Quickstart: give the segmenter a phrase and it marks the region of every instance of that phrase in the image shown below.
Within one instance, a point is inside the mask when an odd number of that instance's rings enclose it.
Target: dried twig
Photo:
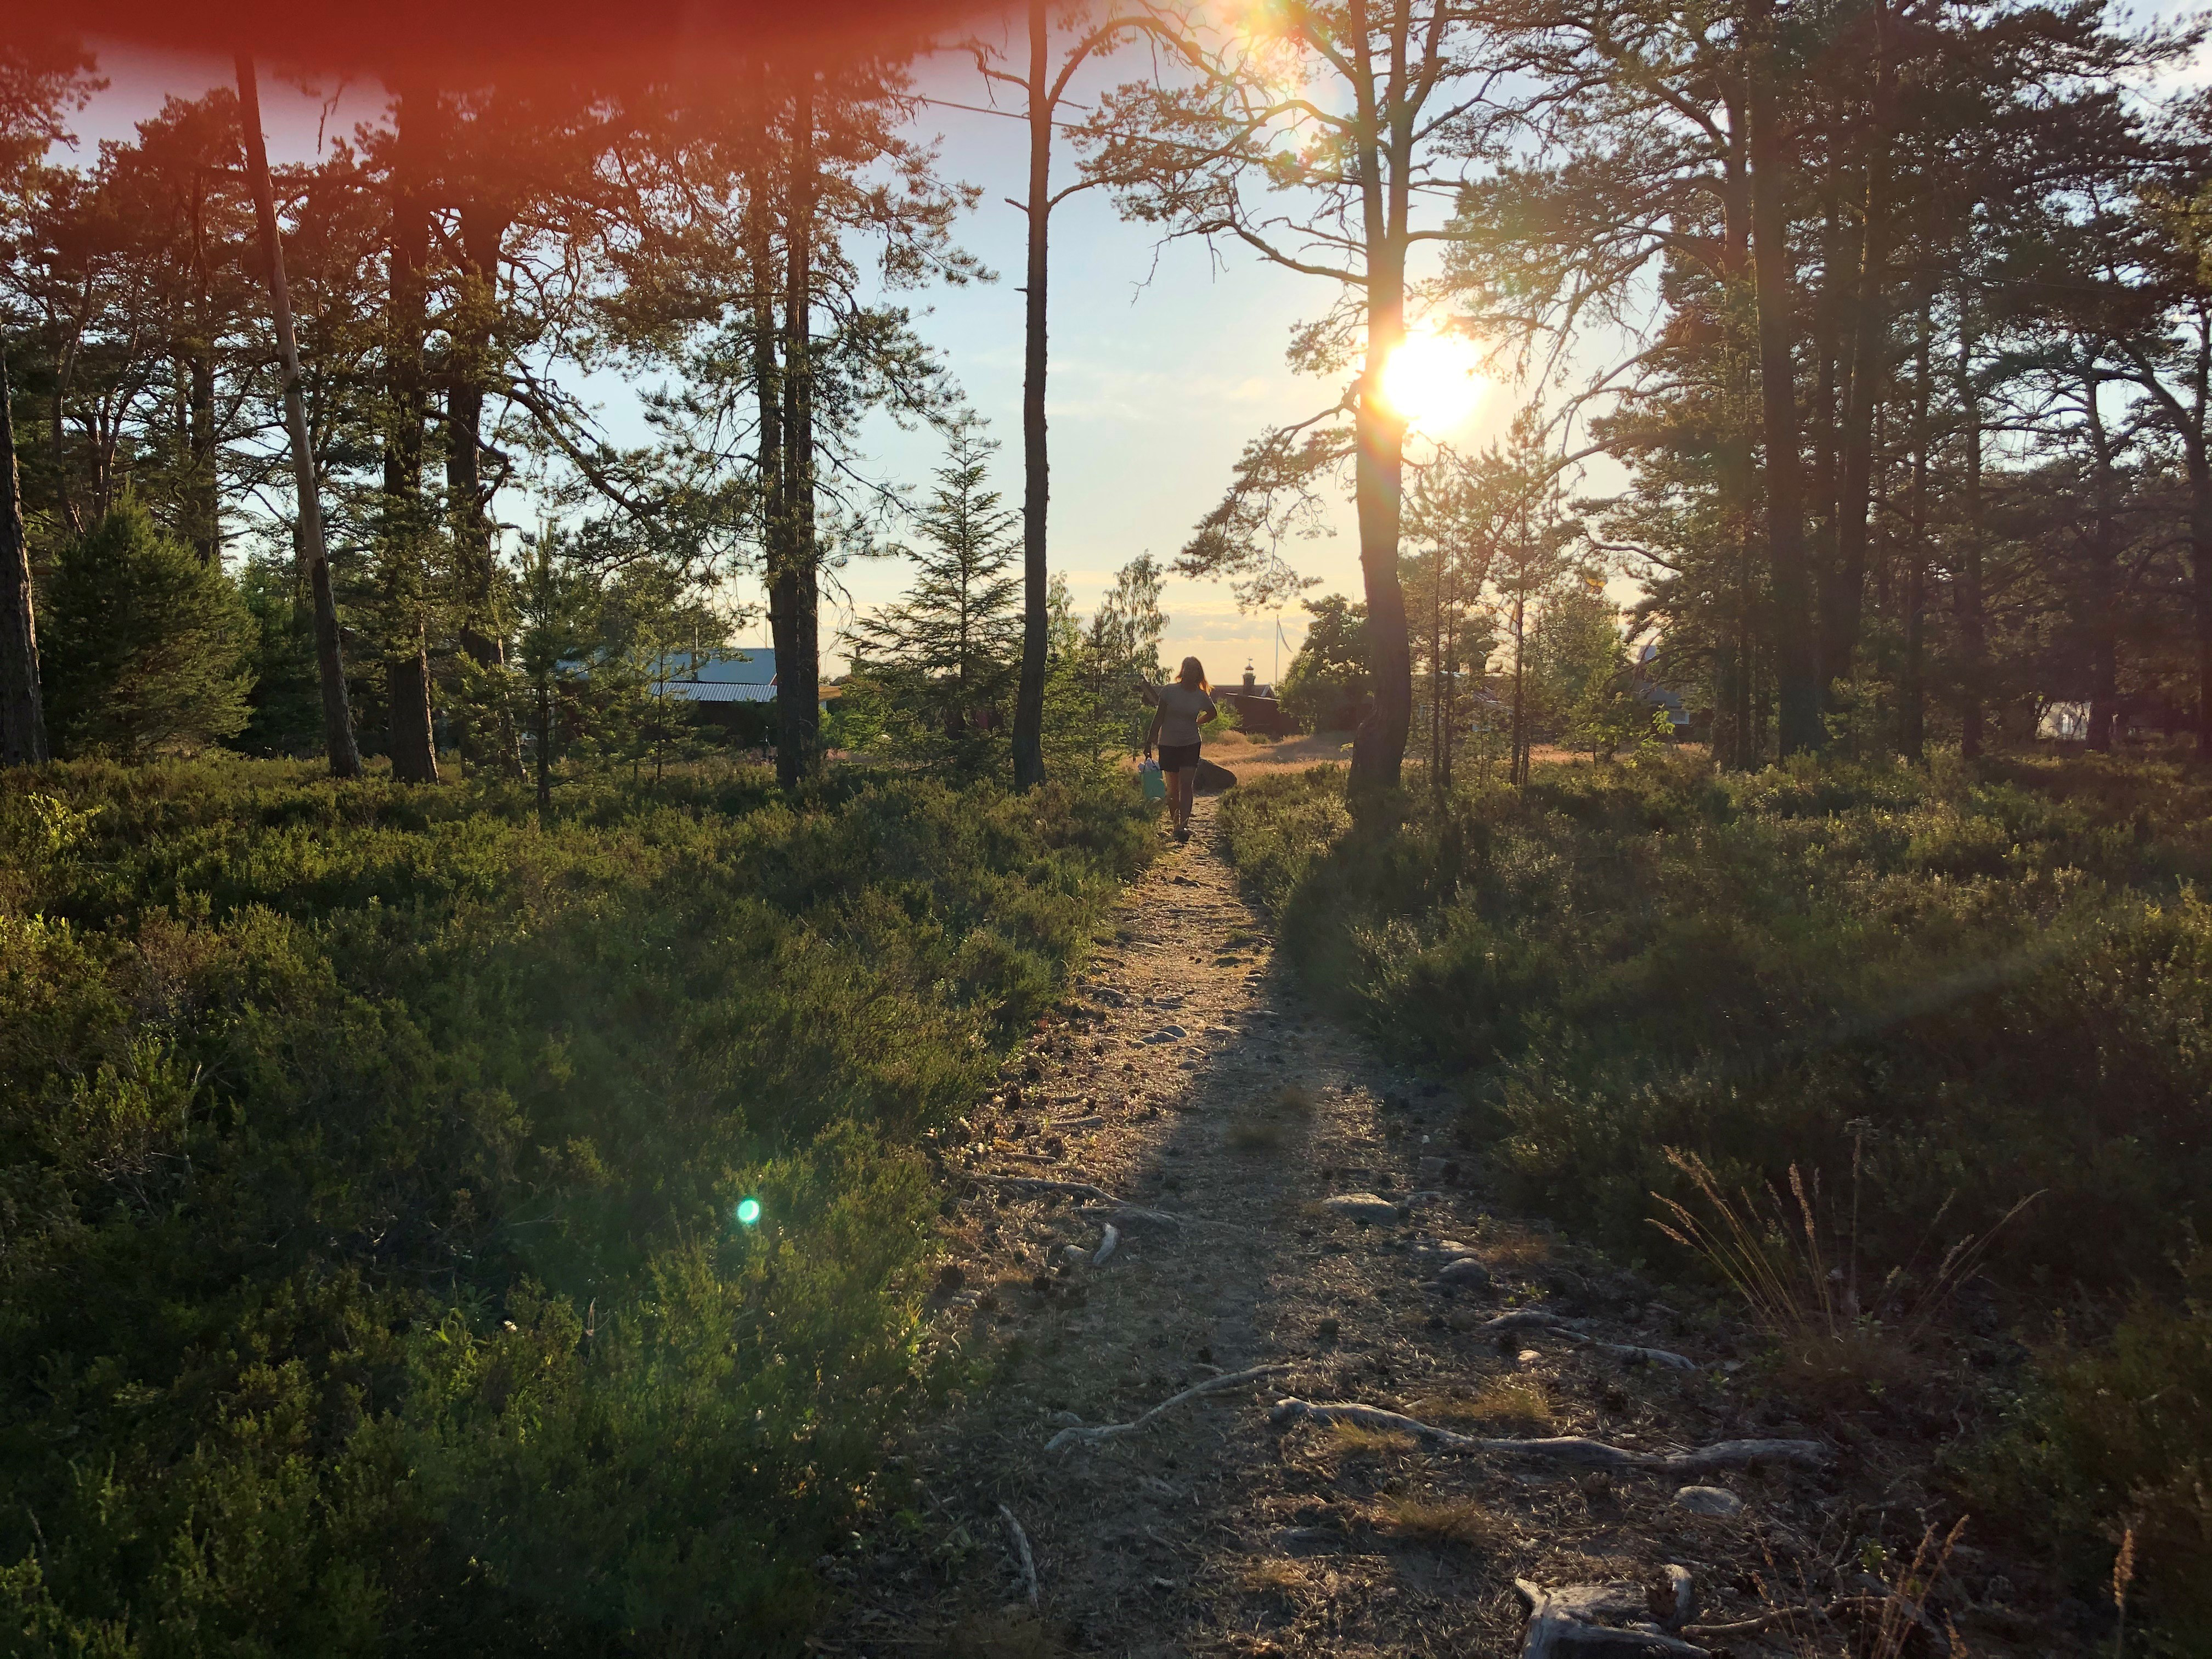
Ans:
[[[1040,1597],[1037,1575],[1030,1545],[1023,1528],[1010,1507],[1002,1502],[999,1506],[999,1513],[1008,1533],[1017,1557],[1025,1590],[1028,1604],[1033,1611],[1038,1608]]]
[[[1092,1444],[1135,1433],[1171,1407],[1197,1397],[1221,1391],[1292,1369],[1291,1364],[1279,1362],[1210,1378],[1166,1399],[1129,1423],[1094,1426],[1071,1426],[1061,1430],[1047,1443],[1046,1450],[1054,1451],[1073,1444]]]
[[[1323,1423],[1342,1423],[1409,1435],[1446,1450],[1545,1459],[1594,1469],[1652,1472],[1674,1476],[1690,1476],[1759,1462],[1807,1465],[1826,1462],[1830,1449],[1818,1442],[1798,1440],[1735,1440],[1674,1453],[1640,1452],[1579,1437],[1512,1439],[1473,1437],[1436,1427],[1391,1410],[1351,1402],[1319,1403],[1286,1397],[1270,1410],[1271,1419],[1280,1425],[1304,1418]]]

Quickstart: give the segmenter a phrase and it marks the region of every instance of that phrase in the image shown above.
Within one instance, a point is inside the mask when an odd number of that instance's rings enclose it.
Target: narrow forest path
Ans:
[[[1008,1066],[1000,1090],[948,1152],[947,1274],[934,1300],[937,1339],[976,1363],[983,1382],[910,1434],[911,1507],[825,1567],[842,1610],[814,1645],[837,1654],[1509,1654],[1521,1651],[1523,1614],[1513,1583],[1654,1583],[1676,1563],[1695,1574],[1707,1621],[1758,1615],[1772,1589],[1853,1534],[1827,1474],[1762,1462],[1710,1474],[1686,1501],[1679,1474],[1582,1470],[1546,1459],[1443,1452],[1390,1431],[1270,1419],[1279,1398],[1366,1402],[1482,1437],[1587,1436],[1644,1451],[1810,1431],[1733,1405],[1723,1323],[1688,1329],[1638,1281],[1491,1212],[1478,1164],[1462,1170],[1447,1143],[1457,1107],[1308,1008],[1216,843],[1215,801],[1200,800],[1192,842],[1167,852],[1133,889],[1067,1010]],[[1176,1406],[1134,1434],[1048,1449],[1064,1427],[1125,1423],[1188,1388],[1266,1364],[1283,1370]],[[1024,1182],[1083,1183],[1182,1220],[1170,1225]],[[1695,1352],[1694,1371],[1590,1345]],[[1797,1651],[1780,1635],[1735,1640],[1735,1654]],[[1011,1514],[1031,1550],[1037,1613],[1008,1526]],[[1381,1200],[1359,1215],[1323,1202],[1361,1193]],[[1109,1259],[1091,1266],[1111,1220],[1121,1236]]]

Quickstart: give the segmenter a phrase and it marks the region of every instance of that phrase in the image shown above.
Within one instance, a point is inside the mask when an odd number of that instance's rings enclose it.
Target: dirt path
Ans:
[[[1584,1435],[1646,1449],[1803,1430],[1735,1409],[1726,1370],[1626,1364],[1554,1331],[1483,1334],[1484,1322],[1516,1306],[1580,1317],[1583,1334],[1715,1358],[1716,1331],[1686,1329],[1641,1285],[1489,1212],[1476,1169],[1449,1161],[1453,1101],[1388,1066],[1350,1033],[1308,1011],[1214,842],[1216,803],[1201,800],[1192,843],[1168,853],[1133,890],[1063,1022],[1043,1031],[945,1157],[949,1174],[1084,1182],[1184,1219],[1179,1227],[1129,1224],[1109,1260],[1092,1267],[1107,1215],[1079,1196],[1031,1195],[1000,1179],[960,1185],[945,1224],[953,1263],[936,1300],[939,1338],[975,1369],[977,1383],[905,1449],[912,1505],[826,1569],[844,1607],[817,1647],[844,1655],[1086,1653],[1517,1653],[1522,1618],[1511,1583],[1652,1579],[1674,1562],[1697,1572],[1711,1619],[1760,1611],[1743,1565],[1809,1560],[1839,1504],[1823,1477],[1767,1469],[1711,1477],[1746,1504],[1727,1519],[1692,1513],[1669,1477],[1581,1474],[1511,1458],[1438,1455],[1395,1435],[1272,1423],[1267,1407],[1283,1396],[1369,1402],[1484,1436]],[[1139,1432],[1098,1444],[1047,1450],[1062,1427],[1121,1423],[1208,1377],[1274,1363],[1283,1372],[1175,1407]],[[1440,1288],[1454,1246],[1468,1248],[1492,1276],[1488,1288]],[[999,1506],[1016,1517],[1034,1553],[1037,1616]],[[1359,1192],[1386,1200],[1374,1221],[1348,1220],[1319,1201]]]

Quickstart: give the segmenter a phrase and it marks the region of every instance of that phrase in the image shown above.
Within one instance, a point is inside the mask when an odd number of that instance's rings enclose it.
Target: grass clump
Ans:
[[[1340,1453],[1358,1456],[1377,1456],[1412,1452],[1417,1446],[1416,1437],[1405,1430],[1381,1429],[1340,1420],[1329,1425],[1330,1444]]]
[[[1692,755],[1540,769],[1526,788],[1467,787],[1443,801],[1408,794],[1355,829],[1336,770],[1257,779],[1223,801],[1224,839],[1249,886],[1275,908],[1278,945],[1314,988],[1399,1055],[1453,1079],[1469,1103],[1464,1136],[1490,1148],[1510,1200],[1632,1255],[1649,1252],[1655,1193],[1688,1266],[1737,1279],[1790,1394],[1838,1406],[1936,1372],[1921,1346],[1972,1275],[2006,1293],[1975,1309],[2071,1303],[2091,1333],[2136,1297],[2107,1340],[2071,1339],[2045,1351],[1975,1509],[2035,1529],[2068,1564],[2081,1594],[2104,1601],[2122,1539],[2135,1538],[2135,1608],[2176,1653],[2212,1623],[2212,1430],[2206,1286],[2177,1272],[2212,1176],[2212,772],[2185,763],[2103,757],[1940,760],[1925,768],[1801,760],[1753,775],[1722,775]],[[1852,1170],[1855,1206],[1847,1222],[1818,1199],[1812,1171]]]
[[[811,1562],[872,1505],[884,1437],[915,1397],[934,1193],[915,1141],[982,1094],[1005,1048],[1044,1012],[1149,839],[1118,793],[1013,796],[909,779],[851,783],[788,802],[757,773],[672,779],[663,789],[584,791],[551,826],[502,793],[333,783],[305,765],[228,763],[125,769],[90,763],[0,776],[0,1624],[11,1652],[653,1654],[793,1650],[816,1609]]]
[[[1293,1131],[1311,1119],[1316,1106],[1310,1092],[1297,1085],[1286,1085],[1236,1113],[1224,1139],[1232,1151],[1249,1152],[1281,1152],[1289,1143]]]
[[[1392,1497],[1379,1504],[1372,1520],[1378,1529],[1392,1536],[1426,1543],[1483,1552],[1497,1551],[1511,1546],[1514,1536],[1511,1526],[1475,1499]]]
[[[1279,945],[1319,992],[1407,1060],[1455,1078],[1516,1203],[1631,1251],[1648,1248],[1649,1194],[1694,1195],[1665,1148],[1694,1151],[1726,1188],[1782,1184],[1789,1168],[1842,1170],[1863,1154],[1868,1200],[1859,1221],[1869,1259],[1904,1262],[1947,1197],[1957,1231],[1982,1237],[2027,1193],[2046,1194],[2006,1230],[1990,1263],[2010,1273],[2119,1286],[2174,1246],[2174,1222],[2212,1181],[2212,1143],[2198,1131],[2211,1088],[2212,776],[2173,765],[2090,758],[1906,767],[1796,764],[1753,775],[1720,775],[1691,756],[1632,765],[1541,767],[1527,789],[1469,788],[1441,803],[1407,797],[1397,826],[1352,829],[1335,769],[1258,779],[1223,800],[1224,841],[1249,884],[1276,909]]]
[[[1437,1425],[1460,1425],[1518,1434],[1547,1435],[1558,1432],[1561,1421],[1559,1411],[1541,1382],[1533,1377],[1506,1376],[1490,1378],[1474,1392],[1434,1395],[1417,1404],[1413,1415]]]
[[[2113,1599],[2116,1568],[2124,1549],[2128,1570],[2118,1591],[2139,1616],[2179,1639],[2172,1652],[2204,1654],[2212,1625],[2212,1257],[2199,1252],[2185,1261],[2187,1292],[2179,1304],[2140,1293],[2106,1341],[2090,1345],[2063,1334],[2041,1354],[2033,1384],[2013,1402],[2005,1430],[1993,1444],[1964,1459],[1966,1477],[1988,1516],[2041,1545],[2081,1597],[2095,1604]]]

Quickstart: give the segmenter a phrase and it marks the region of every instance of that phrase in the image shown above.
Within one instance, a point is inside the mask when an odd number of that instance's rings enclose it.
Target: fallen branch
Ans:
[[[1798,1620],[1823,1617],[1823,1610],[1816,1607],[1782,1607],[1745,1620],[1719,1623],[1704,1623],[1684,1626],[1681,1634],[1693,1640],[1720,1640],[1755,1634]]]
[[[1520,1310],[1499,1315],[1472,1328],[1472,1334],[1479,1335],[1494,1335],[1527,1329],[1547,1329],[1572,1332],[1573,1327],[1556,1316],[1533,1310]]]
[[[1073,1444],[1094,1444],[1135,1433],[1170,1408],[1189,1400],[1222,1391],[1292,1369],[1289,1362],[1267,1364],[1210,1378],[1166,1399],[1129,1423],[1088,1427],[1073,1425],[1061,1430],[1048,1442],[1045,1449],[1049,1452]]]
[[[1707,1650],[1665,1632],[1650,1620],[1647,1593],[1637,1585],[1570,1585],[1550,1590],[1526,1580],[1515,1580],[1515,1587],[1529,1610],[1521,1659],[1557,1659],[1559,1655],[1593,1653],[1629,1659],[1631,1656],[1677,1656],[1683,1659],[1711,1659]],[[1597,1621],[1605,1618],[1624,1620],[1624,1625],[1607,1625]]]
[[[1124,1206],[1127,1201],[1091,1183],[969,1171],[966,1179],[1006,1187],[1028,1196],[1052,1193],[1082,1197],[1113,1206]]]
[[[1017,1517],[1005,1503],[999,1504],[999,1511],[1014,1547],[1024,1586],[1028,1604],[1033,1611],[1038,1609],[1040,1598],[1037,1576],[1030,1545]]]
[[[1522,1310],[1503,1314],[1472,1328],[1476,1335],[1498,1335],[1521,1330],[1541,1330],[1564,1335],[1580,1346],[1592,1348],[1631,1363],[1649,1363],[1670,1369],[1694,1370],[1698,1368],[1695,1361],[1674,1352],[1634,1345],[1607,1342],[1585,1334],[1576,1325],[1558,1316],[1534,1310]]]
[[[1817,1442],[1796,1440],[1735,1440],[1674,1453],[1640,1452],[1579,1437],[1561,1437],[1531,1439],[1496,1439],[1469,1436],[1431,1425],[1390,1410],[1351,1402],[1319,1403],[1286,1397],[1271,1408],[1270,1419],[1279,1425],[1306,1418],[1324,1424],[1342,1423],[1409,1435],[1447,1450],[1544,1459],[1588,1468],[1613,1471],[1646,1471],[1681,1477],[1761,1462],[1808,1465],[1826,1461],[1829,1449]]]
[[[1110,1218],[1132,1230],[1147,1227],[1179,1228],[1186,1224],[1186,1218],[1125,1202],[1116,1201],[1103,1207],[1088,1207],[1077,1212],[1085,1218]]]
[[[1668,1351],[1584,1338],[1577,1346],[1593,1348],[1631,1364],[1651,1364],[1669,1369],[1694,1371],[1698,1369],[1697,1363],[1680,1354]]]

